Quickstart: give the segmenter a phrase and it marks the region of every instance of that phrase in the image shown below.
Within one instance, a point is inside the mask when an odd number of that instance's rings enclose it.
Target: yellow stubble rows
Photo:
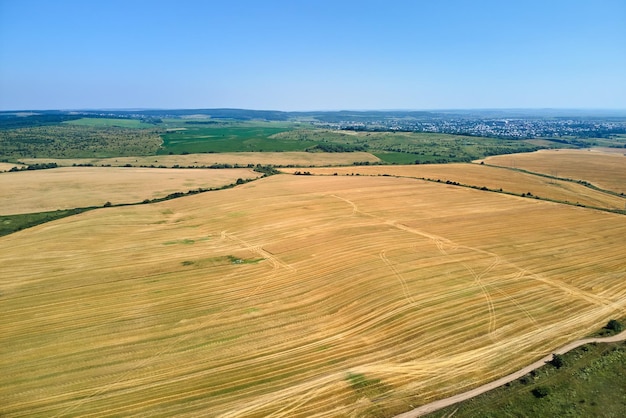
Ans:
[[[129,164],[136,166],[165,166],[170,167],[177,165],[184,167],[193,167],[210,166],[216,164],[227,164],[245,166],[249,164],[274,165],[322,166],[329,165],[349,165],[355,162],[380,162],[379,158],[370,153],[364,152],[333,153],[297,152],[237,152],[235,153],[212,153],[177,155],[141,156],[105,158],[59,159],[42,158],[20,159],[25,163],[30,164],[54,162],[61,166],[69,166],[73,164],[84,164],[122,166]]]
[[[79,207],[100,206],[110,201],[112,204],[141,202],[145,199],[161,198],[171,193],[207,188],[219,187],[236,182],[238,178],[251,179],[258,178],[261,174],[250,169],[163,169],[107,167],[66,167],[55,169],[0,173],[0,211],[2,215],[51,211],[59,209],[70,209]]]
[[[626,198],[590,188],[578,183],[539,176],[503,168],[486,166],[477,164],[460,163],[454,164],[379,166],[340,167],[324,168],[287,168],[282,170],[290,173],[307,171],[313,174],[330,175],[384,175],[423,178],[435,180],[455,182],[480,188],[485,187],[492,190],[499,190],[520,195],[530,193],[537,197],[601,208],[612,209],[624,209]],[[608,169],[618,178],[623,177],[626,184],[626,158],[623,166],[614,166],[610,164]],[[508,157],[517,159],[528,154],[516,154]],[[584,155],[579,157],[579,165],[584,165]],[[607,160],[609,164],[615,157],[610,155]]]
[[[0,239],[1,290],[0,413],[9,416],[177,415],[182,416],[348,416],[387,415],[478,384],[525,365],[567,341],[582,336],[611,317],[624,314],[626,303],[626,265],[623,259],[626,225],[624,216],[413,180],[382,177],[312,177],[281,175],[229,189],[141,207],[108,208],[50,223]],[[348,375],[361,374],[374,383],[367,390],[351,388]]]
[[[562,150],[541,150],[537,152],[495,156],[485,158],[484,161],[489,164],[519,168],[534,172],[577,180],[585,180],[599,187],[619,193],[626,193],[626,152],[622,151],[621,153],[606,151],[602,149],[582,150]]]

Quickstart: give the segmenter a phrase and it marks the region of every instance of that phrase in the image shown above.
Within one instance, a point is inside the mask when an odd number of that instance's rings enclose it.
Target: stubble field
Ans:
[[[372,166],[343,167],[289,168],[281,170],[288,173],[305,172],[321,175],[339,175],[394,176],[429,179],[443,183],[450,182],[478,188],[484,187],[493,191],[501,191],[518,195],[527,194],[534,197],[612,210],[623,210],[626,203],[626,198],[612,193],[587,187],[581,183],[540,176],[509,169],[485,165],[465,163],[451,164]],[[596,173],[596,178],[608,186],[619,187],[611,183],[611,176],[622,177],[626,180],[626,158],[623,166],[612,166],[602,180]],[[579,156],[577,160],[578,167],[585,167],[586,159]],[[516,154],[513,158],[518,159],[527,154]]]
[[[42,225],[0,239],[0,298],[0,395],[2,416],[319,416],[389,416],[439,397],[472,387],[518,368],[626,313],[626,263],[622,254],[626,243],[625,216],[407,178],[348,176],[325,177],[277,175],[231,189],[142,206],[101,209]]]
[[[0,215],[4,215],[39,212],[94,206],[101,206],[107,202],[114,204],[141,202],[146,199],[161,198],[171,193],[222,186],[236,182],[238,178],[253,179],[262,175],[250,169],[230,169],[226,170],[204,169],[200,170],[188,169],[158,169],[107,167],[66,167],[52,169],[12,172],[0,174]]]
[[[562,150],[541,150],[537,152],[495,156],[485,158],[484,162],[495,165],[513,167],[558,177],[580,180],[584,180],[604,189],[626,194],[626,156],[623,149],[619,153],[614,149],[609,151],[605,149],[591,150]]]
[[[370,153],[363,152],[325,153],[307,152],[235,152],[231,153],[213,153],[178,155],[166,155],[135,157],[64,159],[37,158],[33,159],[26,158],[19,160],[29,164],[54,162],[61,166],[67,166],[83,164],[119,166],[129,164],[133,166],[162,166],[170,167],[177,165],[184,167],[194,167],[209,166],[217,164],[226,164],[244,166],[251,164],[287,166],[287,165],[306,166],[349,165],[355,162],[367,162],[374,163],[381,160]]]

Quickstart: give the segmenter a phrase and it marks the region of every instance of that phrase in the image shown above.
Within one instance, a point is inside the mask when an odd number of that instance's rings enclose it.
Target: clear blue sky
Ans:
[[[226,107],[285,110],[505,108],[626,108],[626,0],[497,0],[330,1],[322,0],[134,1],[0,0],[0,109],[163,108],[203,108]]]

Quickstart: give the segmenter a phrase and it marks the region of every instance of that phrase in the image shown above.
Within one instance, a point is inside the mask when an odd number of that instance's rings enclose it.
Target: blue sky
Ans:
[[[427,1],[350,1],[334,0],[248,1],[240,0],[218,1],[65,1],[0,0],[0,109],[169,108],[204,108],[225,107],[285,110],[519,108],[626,108],[626,0]]]

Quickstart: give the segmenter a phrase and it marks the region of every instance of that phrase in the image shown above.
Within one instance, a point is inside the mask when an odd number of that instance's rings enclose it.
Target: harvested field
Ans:
[[[626,149],[624,148],[619,148],[599,147],[595,147],[591,149],[594,152],[601,152],[605,153],[622,155],[626,155]],[[626,137],[623,138],[626,139]]]
[[[88,159],[51,159],[47,158],[25,159],[20,160],[29,164],[49,162],[55,162],[61,166],[67,166],[83,164],[121,166],[128,164],[135,166],[163,166],[170,167],[177,165],[184,167],[190,167],[209,166],[217,164],[227,164],[245,166],[253,164],[285,166],[289,165],[306,166],[350,165],[356,162],[377,162],[381,160],[370,153],[362,152],[334,153],[284,152],[237,152],[235,153],[220,153],[173,155],[164,155],[141,157],[96,158]]]
[[[473,387],[527,365],[565,344],[626,313],[626,216],[405,178],[277,175],[235,188],[148,205],[101,209],[56,221],[0,238],[1,291],[0,318],[0,416],[175,416],[280,417],[390,416],[437,398]]]
[[[172,193],[205,188],[219,187],[236,182],[238,178],[253,179],[262,175],[250,169],[158,169],[107,167],[68,167],[62,168],[4,173],[0,175],[0,215],[40,212],[81,207],[101,206],[107,202],[114,204],[141,202],[145,199],[162,198]]]
[[[542,150],[537,152],[495,156],[484,159],[485,163],[502,166],[512,167],[545,174],[557,177],[588,181],[594,185],[604,189],[626,194],[626,157],[625,153],[606,152],[602,150]]]
[[[519,195],[531,193],[531,195],[542,198],[607,209],[618,210],[623,209],[626,202],[625,198],[590,188],[578,183],[553,179],[498,167],[475,164],[458,163],[458,164],[411,165],[405,166],[368,166],[325,168],[297,168],[282,169],[282,171],[292,173],[306,171],[312,174],[329,175],[337,174],[342,175],[366,175],[370,176],[383,175],[419,178],[453,182],[480,188],[485,187],[492,190],[498,190]]]
[[[0,162],[0,172],[8,171],[12,169],[14,167],[20,168],[24,166],[22,164],[4,163]]]

